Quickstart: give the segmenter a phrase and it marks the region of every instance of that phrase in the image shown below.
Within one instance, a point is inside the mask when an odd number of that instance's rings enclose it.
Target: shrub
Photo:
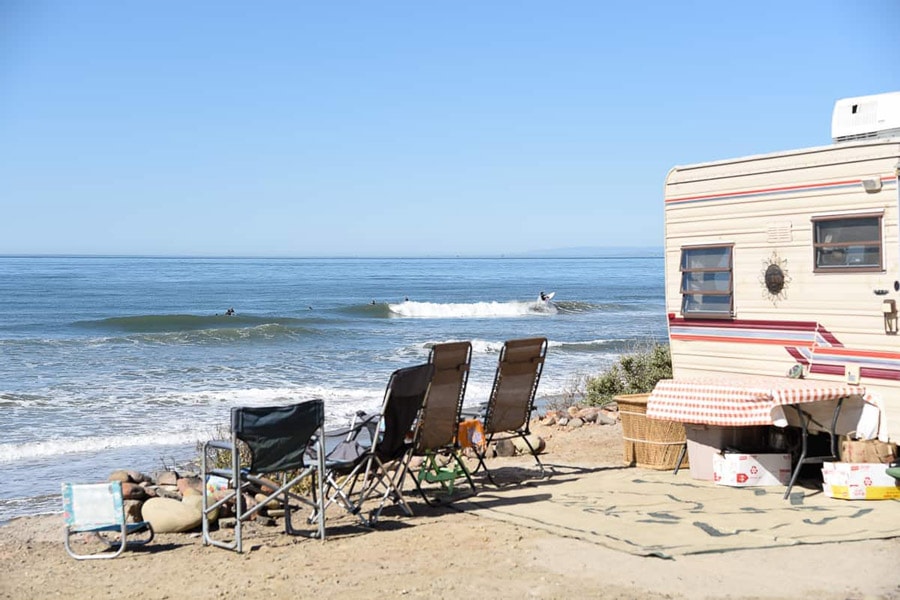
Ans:
[[[603,406],[613,401],[616,395],[644,393],[651,391],[659,380],[672,377],[672,366],[669,346],[655,342],[641,344],[629,353],[620,357],[618,361],[600,375],[587,379],[585,394],[585,400],[588,405]]]

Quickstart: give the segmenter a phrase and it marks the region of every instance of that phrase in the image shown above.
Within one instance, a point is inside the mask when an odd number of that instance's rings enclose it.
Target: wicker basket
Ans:
[[[658,470],[674,470],[678,462],[678,458],[686,444],[685,426],[679,422],[646,418],[647,402],[650,394],[630,394],[615,397],[619,410],[623,432],[624,448],[624,460],[626,465]],[[680,467],[689,467],[686,451]]]

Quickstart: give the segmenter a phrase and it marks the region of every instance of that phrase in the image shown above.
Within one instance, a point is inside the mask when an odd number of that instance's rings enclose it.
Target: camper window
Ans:
[[[683,248],[681,258],[681,274],[682,314],[686,317],[713,318],[731,318],[733,311],[733,302],[732,245]]]
[[[882,271],[882,215],[849,216],[813,218],[814,236],[815,272]]]

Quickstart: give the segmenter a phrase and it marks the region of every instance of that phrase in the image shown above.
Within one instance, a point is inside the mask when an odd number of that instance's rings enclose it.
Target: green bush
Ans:
[[[600,375],[588,378],[585,389],[585,401],[588,405],[603,406],[613,401],[616,395],[646,393],[651,391],[659,380],[672,377],[672,366],[669,346],[654,341],[638,347],[628,354],[621,356],[618,361]]]

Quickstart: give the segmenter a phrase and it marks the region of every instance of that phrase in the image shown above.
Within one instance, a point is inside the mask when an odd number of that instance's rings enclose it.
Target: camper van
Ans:
[[[832,117],[832,144],[822,146],[674,167],[665,179],[665,246],[666,306],[674,379],[733,376],[778,376],[861,386],[881,407],[881,430],[892,443],[900,442],[900,336],[897,329],[900,306],[900,92],[837,100]]]

